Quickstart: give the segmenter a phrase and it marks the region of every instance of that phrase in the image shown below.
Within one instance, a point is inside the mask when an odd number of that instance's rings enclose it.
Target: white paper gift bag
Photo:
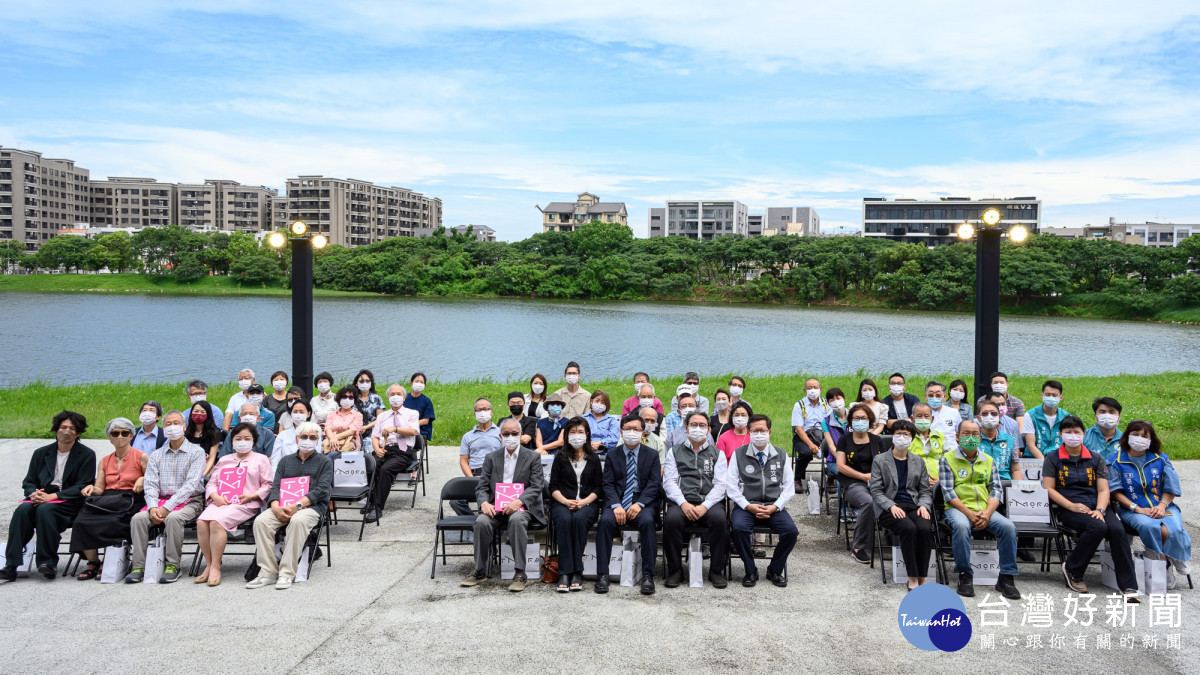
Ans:
[[[343,453],[339,458],[334,460],[334,469],[333,486],[338,487],[349,488],[364,487],[368,484],[365,459],[362,452]]]
[[[892,546],[892,571],[894,583],[908,583],[908,575],[903,555],[899,546]],[[928,566],[926,578],[937,580],[936,556],[931,553]]]
[[[540,577],[540,567],[542,560],[540,544],[534,543],[528,543],[523,565],[526,576],[530,579],[536,579]],[[510,580],[514,578],[516,564],[512,557],[511,547],[506,541],[501,548],[501,579]]]
[[[144,570],[143,583],[158,583],[162,575],[165,564],[165,547],[163,539],[160,535],[154,539],[147,547],[145,559]]]
[[[1135,574],[1139,587],[1139,595],[1161,595],[1167,593],[1167,560],[1145,558],[1139,551],[1134,554]]]
[[[28,578],[32,566],[32,562],[35,552],[34,538],[31,538],[22,549],[22,554],[21,558],[17,563],[17,577]],[[4,566],[8,566],[8,561],[4,560]]]
[[[1020,458],[1018,461],[1024,480],[1041,482],[1044,460],[1033,458]]]
[[[105,547],[100,579],[101,584],[118,583],[124,579],[129,570],[130,548],[126,545]]]
[[[994,585],[998,580],[1000,570],[999,551],[994,549],[972,549],[971,554],[971,564],[973,575],[973,584],[978,585]]]
[[[307,581],[310,571],[310,566],[309,559],[312,552],[309,546],[306,545],[301,551],[297,562],[296,575],[293,581],[298,583]],[[277,541],[275,545],[275,556],[278,563],[282,560],[284,541]]]
[[[641,582],[641,552],[640,545],[635,538],[626,533],[621,546],[623,551],[620,564],[620,586],[632,586]]]
[[[1049,510],[1050,504],[1047,490],[1037,481],[1027,480],[1025,481],[1013,481],[1006,492],[1006,507],[1008,519],[1014,522],[1037,523],[1046,523],[1050,522]]]
[[[689,580],[689,587],[694,588],[703,588],[703,558],[701,537],[697,535],[693,535],[689,541],[688,552]]]
[[[1111,554],[1106,547],[1102,547],[1099,551],[1100,564],[1101,570],[1101,583],[1105,586],[1112,589],[1120,591],[1116,577],[1114,561]]]
[[[807,507],[810,515],[820,515],[820,499],[818,483],[815,480],[809,479],[808,482]]]

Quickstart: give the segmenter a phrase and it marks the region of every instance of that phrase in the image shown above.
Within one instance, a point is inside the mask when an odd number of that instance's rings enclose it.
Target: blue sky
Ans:
[[[1071,226],[1108,220],[1200,223],[1200,7],[1193,2],[1034,2],[976,3],[924,0],[898,2],[608,2],[489,1],[280,3],[251,0],[114,0],[103,2],[5,0],[0,30],[0,143],[75,159],[95,176],[136,175],[188,182],[217,177],[279,187],[288,176],[317,173],[410,187],[444,199],[444,224],[487,223],[510,241],[540,230],[537,204],[570,199],[585,189],[628,205],[634,233],[644,237],[648,210],[670,197],[738,198],[751,207],[814,205],[827,226],[859,226],[861,197],[1038,196],[1044,200],[1044,226]]]

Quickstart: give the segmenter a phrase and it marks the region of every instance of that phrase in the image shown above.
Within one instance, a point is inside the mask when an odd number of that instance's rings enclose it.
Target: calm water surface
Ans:
[[[656,376],[690,371],[760,374],[806,372],[836,374],[856,371],[969,372],[973,369],[973,316],[961,314],[817,308],[606,302],[381,298],[315,300],[315,368],[346,378],[361,366],[370,367],[381,381],[394,381],[418,369],[443,382],[471,377],[520,378],[541,370],[555,380],[568,360],[580,361],[586,379],[645,370]],[[212,381],[232,381],[240,367],[253,367],[264,381],[273,369],[290,369],[290,298],[0,293],[0,387],[35,380],[62,383],[115,380],[178,381],[195,376]],[[1200,327],[1066,318],[1001,317],[1001,369],[1032,374],[1085,375],[1200,370]]]

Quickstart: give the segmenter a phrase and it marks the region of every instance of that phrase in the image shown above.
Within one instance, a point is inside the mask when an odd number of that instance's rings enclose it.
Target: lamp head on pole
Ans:
[[[1021,243],[1027,239],[1029,232],[1024,226],[1017,225],[1008,230],[1010,240],[1016,243]]]
[[[308,230],[308,226],[302,221],[298,220],[291,223],[290,228],[293,235],[298,237],[303,236]]]
[[[311,238],[311,242],[314,249],[323,249],[328,243],[327,238],[323,235],[318,233]]]
[[[964,222],[957,227],[957,236],[962,240],[966,241],[972,239],[975,233],[975,228],[970,223]]]
[[[270,246],[277,249],[281,249],[286,243],[286,236],[281,232],[276,231],[270,234],[267,239]]]
[[[987,209],[983,212],[981,218],[986,227],[995,227],[1001,222],[1001,212],[996,208],[992,207]]]

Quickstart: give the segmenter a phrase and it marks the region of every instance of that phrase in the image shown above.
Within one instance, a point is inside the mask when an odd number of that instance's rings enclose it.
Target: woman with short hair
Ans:
[[[206,488],[207,505],[197,518],[197,539],[206,563],[205,569],[194,580],[195,584],[206,583],[210,586],[218,586],[221,580],[221,562],[228,534],[255,517],[260,511],[265,499],[272,489],[273,479],[271,460],[264,455],[252,451],[259,434],[254,425],[243,423],[231,430],[233,453],[220,458],[214,468]],[[228,486],[239,482],[242,486],[235,492],[230,492]]]
[[[591,445],[591,426],[581,416],[568,421],[562,432],[566,442],[554,459],[551,469],[549,488],[554,503],[550,514],[554,520],[559,552],[559,579],[556,591],[561,592],[582,590],[583,554],[587,541],[587,529],[596,522],[599,511],[597,502],[602,494],[602,475],[600,461]]]
[[[73,524],[70,551],[80,553],[87,562],[86,569],[76,577],[80,580],[91,580],[100,576],[101,566],[97,549],[118,545],[131,539],[129,525],[130,520],[145,504],[142,492],[145,471],[149,456],[130,445],[136,430],[133,422],[122,416],[108,422],[105,432],[115,451],[101,459],[94,483],[81,490],[86,502]]]

